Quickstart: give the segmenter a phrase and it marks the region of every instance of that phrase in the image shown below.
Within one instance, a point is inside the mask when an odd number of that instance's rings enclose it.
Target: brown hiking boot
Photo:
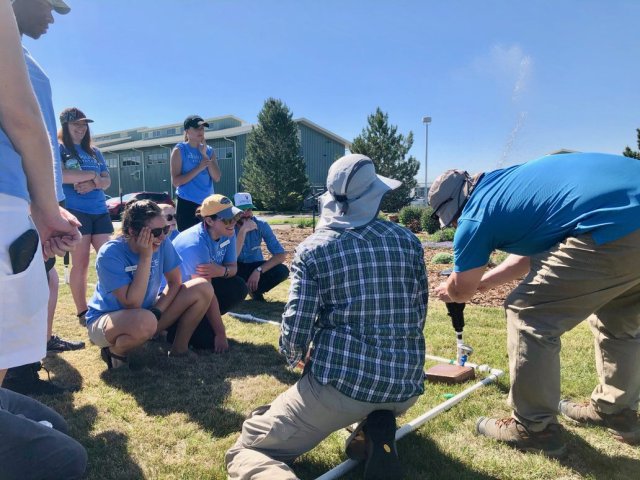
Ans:
[[[581,425],[589,425],[602,426],[606,427],[616,440],[633,445],[640,444],[640,422],[636,411],[627,408],[617,413],[611,414],[606,414],[598,411],[593,404],[589,402],[577,403],[566,400],[562,400],[559,404],[558,408],[563,417],[574,423]]]
[[[480,417],[476,424],[477,433],[504,443],[521,451],[528,452],[540,452],[549,457],[554,458],[560,458],[566,454],[566,446],[562,437],[562,427],[558,424],[551,424],[544,430],[540,432],[534,432],[529,430],[523,425],[511,417],[499,419]]]

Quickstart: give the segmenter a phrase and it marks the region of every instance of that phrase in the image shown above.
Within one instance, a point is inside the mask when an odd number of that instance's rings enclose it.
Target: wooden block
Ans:
[[[455,384],[462,383],[468,380],[475,378],[475,371],[470,367],[448,364],[439,364],[428,369],[425,373],[425,379],[430,382],[437,383],[437,382],[451,384]]]

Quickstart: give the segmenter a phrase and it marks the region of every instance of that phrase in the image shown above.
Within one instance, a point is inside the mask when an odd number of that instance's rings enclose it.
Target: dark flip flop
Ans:
[[[124,363],[121,367],[116,368],[120,368],[128,366],[128,357],[124,356],[117,355],[110,351],[109,347],[102,347],[101,350],[101,356],[102,360],[106,363],[109,370],[114,368],[112,360],[115,359],[120,361]]]

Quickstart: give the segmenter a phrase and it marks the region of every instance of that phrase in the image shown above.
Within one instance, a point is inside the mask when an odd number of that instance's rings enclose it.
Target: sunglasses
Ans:
[[[228,225],[227,226],[237,222],[237,218],[233,217],[229,219],[225,219],[219,218],[216,220],[220,220],[224,225]]]
[[[167,225],[167,226],[151,229],[151,234],[156,238],[160,237],[161,234],[167,235],[170,233],[171,227]]]
[[[176,215],[174,214],[167,214],[165,217],[165,218],[167,221],[171,221],[175,219],[176,219]]]

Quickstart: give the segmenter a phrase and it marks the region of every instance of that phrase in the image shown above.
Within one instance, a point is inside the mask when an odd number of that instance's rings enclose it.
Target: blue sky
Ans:
[[[366,125],[366,117],[380,106],[402,133],[414,132],[415,142],[411,152],[422,164],[425,154],[425,131],[422,116],[430,115],[428,167],[429,181],[446,168],[463,168],[476,172],[527,161],[559,148],[620,153],[626,145],[636,147],[636,128],[640,128],[640,27],[640,0],[467,0],[364,1],[306,0],[67,0],[73,11],[61,17],[38,42],[25,38],[25,44],[51,77],[56,111],[75,105],[96,121],[92,128],[97,134],[126,128],[180,122],[190,113],[212,116],[231,114],[253,123],[266,97],[282,98],[296,117],[305,117],[351,141]]]

